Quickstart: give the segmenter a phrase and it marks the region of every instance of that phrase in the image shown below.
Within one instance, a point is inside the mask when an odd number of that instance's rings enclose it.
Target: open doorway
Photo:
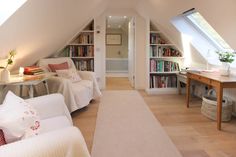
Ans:
[[[108,16],[106,19],[106,89],[133,89],[135,86],[135,33],[135,29],[134,20],[132,17],[122,16]]]

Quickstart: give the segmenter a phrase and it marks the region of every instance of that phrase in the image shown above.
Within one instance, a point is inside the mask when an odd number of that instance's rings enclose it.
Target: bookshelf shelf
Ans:
[[[66,45],[66,46],[62,51],[62,52],[64,56],[69,57],[73,60],[77,69],[83,71],[94,71],[94,28],[94,20],[92,20],[83,30],[78,33],[70,43]]]
[[[85,30],[81,31],[81,33],[94,33],[94,31],[92,30]]]
[[[175,74],[179,73],[180,65],[184,58],[181,53],[175,45],[171,43],[165,35],[150,21],[149,25],[150,25],[148,32],[149,39],[147,56],[148,60],[148,83],[149,87],[145,90],[149,94],[175,94],[178,92],[177,87],[177,75]]]
[[[184,59],[184,57],[150,57],[150,59]]]
[[[73,59],[93,59],[95,57],[70,57]]]
[[[150,72],[150,74],[176,74],[180,72],[178,71],[172,71],[168,72]]]
[[[146,92],[149,94],[177,94],[178,93],[178,89],[176,88],[154,88],[150,89],[146,89]]]
[[[85,44],[87,43],[83,44],[73,43],[75,44],[68,44],[68,46],[94,46],[94,44]]]
[[[173,44],[150,44],[150,46],[176,46]]]
[[[93,59],[95,57],[71,57],[73,60],[73,58],[76,59]]]
[[[150,33],[157,34],[162,33],[159,31],[150,31]]]

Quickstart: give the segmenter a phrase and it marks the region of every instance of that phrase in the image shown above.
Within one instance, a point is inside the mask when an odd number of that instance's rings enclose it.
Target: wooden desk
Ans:
[[[45,87],[47,94],[49,94],[49,91],[47,81],[50,77],[55,76],[55,73],[43,73],[45,74],[35,75],[25,75],[21,77],[22,76],[16,75],[11,75],[10,77],[10,81],[6,82],[4,82],[0,81],[0,86],[4,86],[5,87],[9,85],[13,85],[21,87],[20,88],[20,96],[22,97],[23,86],[28,86],[29,88],[29,96],[30,98],[34,97],[34,91],[33,86],[34,86],[40,83],[43,83]]]
[[[203,83],[215,88],[217,97],[217,129],[220,130],[221,130],[221,125],[222,107],[222,102],[223,92],[223,88],[236,88],[236,77],[228,77],[220,76],[220,74],[218,73],[213,73],[203,72],[197,73],[193,72],[189,72],[188,71],[187,76],[186,99],[186,104],[189,109],[190,90],[190,88],[191,80],[195,80]]]

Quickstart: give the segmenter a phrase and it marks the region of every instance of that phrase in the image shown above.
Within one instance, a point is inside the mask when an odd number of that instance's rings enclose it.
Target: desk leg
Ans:
[[[22,97],[23,97],[23,85],[21,85],[19,86],[20,90],[19,96]]]
[[[178,94],[181,95],[181,84],[178,78],[177,80],[177,84]]]
[[[189,107],[190,93],[191,79],[187,77],[186,84],[186,105],[188,109]]]
[[[34,92],[33,85],[30,85],[29,90],[29,97],[32,98],[34,97]]]
[[[222,101],[223,97],[222,99],[223,95],[223,89],[221,84],[219,84],[216,89],[217,91],[216,90],[217,94],[217,129],[220,130],[221,130],[222,113]]]
[[[44,80],[43,82],[46,89],[47,94],[49,94],[49,90],[47,80]]]

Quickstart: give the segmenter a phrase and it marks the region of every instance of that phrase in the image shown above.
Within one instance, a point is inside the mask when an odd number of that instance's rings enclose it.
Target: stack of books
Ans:
[[[176,88],[177,86],[177,79],[176,75],[151,75],[150,78],[150,88]]]
[[[150,72],[172,72],[179,71],[179,64],[176,62],[169,61],[159,60],[151,59],[150,62]]]
[[[24,70],[24,74],[27,75],[37,75],[45,73],[44,72],[40,67],[36,66],[27,66],[29,67],[25,67]]]

